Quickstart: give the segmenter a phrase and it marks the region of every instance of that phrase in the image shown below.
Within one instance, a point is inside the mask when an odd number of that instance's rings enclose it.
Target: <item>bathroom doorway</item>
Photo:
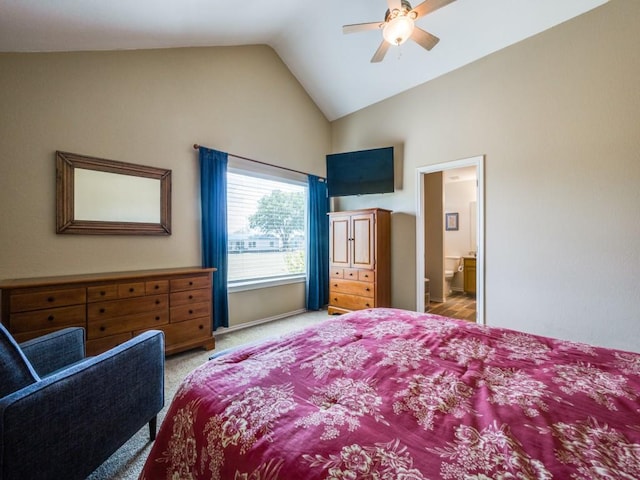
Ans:
[[[461,295],[472,300],[464,303],[475,306],[475,323],[484,324],[484,162],[483,155],[455,161],[417,168],[417,245],[417,311],[424,311],[430,300],[444,301],[449,297],[453,303],[459,305]],[[445,194],[447,188],[452,194],[459,199],[447,201]],[[475,178],[475,188],[471,190],[469,183],[472,174]],[[459,181],[458,185],[451,187],[444,184]],[[454,273],[448,271],[455,267]],[[468,313],[464,318],[469,319]]]

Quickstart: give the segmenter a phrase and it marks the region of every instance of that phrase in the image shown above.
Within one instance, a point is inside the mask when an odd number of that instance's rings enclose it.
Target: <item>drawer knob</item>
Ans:
[[[336,298],[332,299],[335,301],[333,302],[338,302],[338,299]]]
[[[100,329],[100,331],[104,332],[106,329],[104,326],[101,326]]]
[[[366,307],[370,307],[370,304],[368,303],[365,304]]]
[[[55,298],[53,297],[48,297],[47,300],[49,302],[54,302],[55,300]]]
[[[364,277],[367,278],[369,277],[368,274],[365,274]]]
[[[156,300],[155,303],[156,305],[160,304],[160,300]]]
[[[101,291],[98,293],[102,296],[105,296],[106,294],[106,292],[105,291]]]
[[[334,287],[338,287],[338,284],[334,284]]]
[[[134,292],[134,288],[132,286],[130,289],[129,287],[129,292]]]
[[[368,293],[370,290],[370,288],[367,287],[366,290]]]
[[[199,329],[201,330],[205,327],[203,325],[199,325]]]
[[[99,313],[105,313],[105,309],[104,308],[100,308],[99,311]]]
[[[52,321],[56,318],[52,315],[49,315],[47,318],[48,321]]]
[[[193,296],[191,295],[189,295],[188,298],[188,299],[192,300],[190,299],[193,299]]]
[[[155,318],[156,321],[159,321],[160,319],[159,315],[158,317],[157,315]]]
[[[193,310],[189,310],[188,312],[190,315],[193,314]]]
[[[192,286],[193,284],[193,283],[191,280],[189,283],[189,286]]]
[[[155,290],[156,288],[156,290],[160,288],[159,285],[155,285],[154,288]]]
[[[353,276],[353,273],[349,273],[349,276]]]

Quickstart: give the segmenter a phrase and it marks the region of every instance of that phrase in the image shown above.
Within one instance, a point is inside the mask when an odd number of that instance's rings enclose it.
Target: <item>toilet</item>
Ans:
[[[445,256],[444,269],[445,267],[445,294],[449,296],[452,292],[452,282],[456,275],[458,273],[462,271],[462,265],[460,256]]]

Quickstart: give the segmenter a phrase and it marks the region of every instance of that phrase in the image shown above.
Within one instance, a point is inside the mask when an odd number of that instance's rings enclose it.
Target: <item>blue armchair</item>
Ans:
[[[98,356],[85,358],[84,328],[67,328],[26,342],[19,345],[2,325],[0,325],[0,480],[55,479],[84,479],[148,422],[151,440],[155,439],[157,415],[164,405],[164,338],[161,331],[148,331]]]

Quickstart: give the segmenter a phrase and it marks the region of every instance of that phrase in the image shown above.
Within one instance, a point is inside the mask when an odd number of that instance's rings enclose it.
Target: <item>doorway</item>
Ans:
[[[445,211],[444,203],[443,174],[450,170],[475,167],[477,186],[475,203],[470,201],[469,209],[469,226],[475,236],[475,248],[471,245],[466,255],[472,257],[475,250],[475,263],[476,323],[484,325],[484,159],[483,155],[460,160],[417,168],[417,203],[416,236],[417,310],[422,312],[430,299],[431,290],[441,298],[445,297],[444,292],[448,285],[445,281],[444,234],[449,222],[445,225]],[[433,280],[427,274],[428,270],[432,274]],[[429,277],[429,282],[425,281]]]

